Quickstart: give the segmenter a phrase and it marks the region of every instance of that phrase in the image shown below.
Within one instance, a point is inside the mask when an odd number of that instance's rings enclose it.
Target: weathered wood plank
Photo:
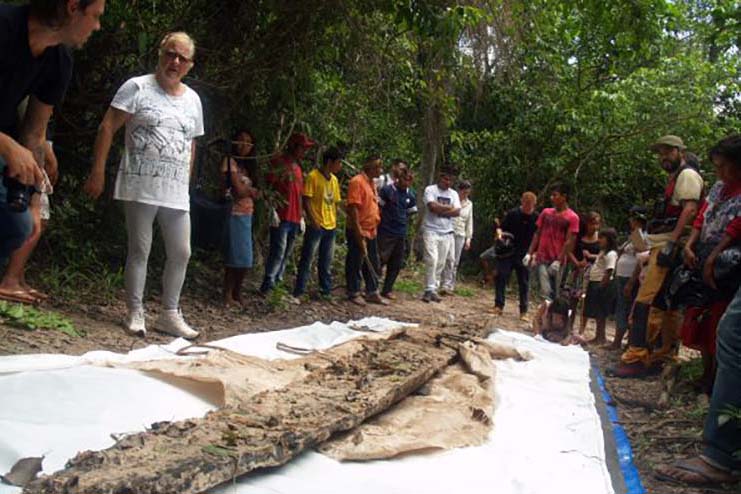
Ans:
[[[23,491],[27,494],[197,494],[257,469],[282,465],[303,451],[321,443],[337,432],[350,430],[365,420],[383,411],[415,391],[456,358],[454,346],[441,345],[438,334],[420,329],[392,340],[363,341],[362,350],[338,358],[328,367],[314,370],[306,378],[287,387],[257,394],[240,407],[226,408],[211,413],[202,419],[156,424],[147,432],[130,436],[105,451],[79,453],[62,471],[35,481]]]

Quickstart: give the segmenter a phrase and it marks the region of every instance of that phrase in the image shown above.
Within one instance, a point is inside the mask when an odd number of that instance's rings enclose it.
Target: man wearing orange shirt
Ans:
[[[363,307],[367,302],[385,305],[389,304],[380,296],[378,282],[378,274],[380,267],[377,244],[377,228],[380,222],[380,213],[377,194],[373,179],[380,176],[383,164],[381,159],[377,157],[368,158],[363,167],[363,171],[350,180],[347,193],[347,230],[346,234],[348,249],[346,259],[346,278],[348,297],[350,301]],[[360,295],[361,287],[361,274],[365,282],[366,292],[365,299]]]

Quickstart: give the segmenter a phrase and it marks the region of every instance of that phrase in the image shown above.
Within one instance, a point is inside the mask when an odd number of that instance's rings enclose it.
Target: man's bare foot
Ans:
[[[0,284],[0,300],[16,303],[21,303],[34,304],[40,301],[31,294],[19,283],[6,281]]]
[[[586,341],[587,345],[603,345],[607,342],[605,337],[596,337]]]
[[[678,484],[693,486],[715,486],[723,484],[729,484],[741,482],[741,477],[719,469],[709,464],[700,457],[696,457],[690,459],[679,461],[670,465],[661,465],[655,469],[655,476],[658,480]]]
[[[40,301],[43,301],[49,299],[49,295],[45,293],[33,288],[25,282],[21,282],[22,288],[30,295]]]

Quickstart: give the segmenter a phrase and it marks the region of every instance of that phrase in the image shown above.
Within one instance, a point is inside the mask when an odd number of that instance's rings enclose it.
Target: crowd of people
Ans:
[[[495,284],[494,312],[503,315],[511,272],[517,277],[520,318],[545,340],[563,344],[606,344],[608,318],[616,318],[616,332],[610,348],[623,351],[619,365],[609,371],[614,377],[631,378],[653,375],[676,356],[681,343],[702,353],[705,370],[697,388],[711,397],[702,456],[656,469],[661,478],[695,484],[736,481],[740,470],[741,428],[718,419],[730,409],[741,409],[741,245],[741,135],[731,135],[708,151],[718,182],[706,189],[697,159],[677,136],[667,135],[651,146],[669,177],[661,205],[651,214],[642,207],[631,208],[627,239],[620,244],[618,230],[604,226],[601,213],[592,210],[581,216],[569,207],[570,186],[557,182],[549,187],[551,206],[536,213],[537,194],[524,192],[519,206],[509,211],[495,227],[492,247],[480,255],[485,271]],[[225,305],[241,304],[243,279],[254,263],[253,220],[257,199],[271,204],[269,241],[260,293],[266,296],[284,280],[297,238],[303,239],[292,294],[298,302],[306,293],[314,263],[317,267],[319,296],[330,299],[335,288],[332,266],[341,214],[345,214],[345,283],[348,303],[386,305],[395,299],[394,286],[410,250],[410,222],[421,206],[421,234],[425,273],[423,301],[434,304],[454,291],[462,253],[471,249],[474,230],[473,186],[452,167],[443,168],[434,184],[424,187],[421,202],[413,191],[414,173],[405,160],[394,160],[387,174],[381,157],[369,156],[343,192],[338,177],[345,163],[343,152],[334,146],[323,150],[319,165],[305,176],[301,161],[317,143],[301,132],[290,136],[283,151],[271,158],[264,177],[260,177],[254,133],[241,128],[231,137],[231,150],[221,163],[222,192],[232,203],[226,226],[223,294]],[[185,32],[173,32],[161,39],[155,72],[130,78],[118,89],[99,126],[85,192],[95,200],[105,190],[105,165],[116,134],[124,127],[125,145],[114,186],[114,198],[123,204],[128,242],[125,272],[126,313],[123,327],[133,335],[146,336],[144,290],[155,221],[161,232],[167,255],[162,280],[162,309],[153,327],[160,331],[192,340],[200,334],[186,322],[180,309],[180,297],[191,252],[190,190],[198,137],[205,134],[200,96],[182,81],[194,66],[196,43]],[[40,235],[57,174],[57,162],[46,134],[50,117],[66,91],[72,72],[71,47],[81,47],[100,24],[106,0],[33,0],[25,6],[0,5],[0,157],[0,259],[9,263],[0,286],[1,299],[32,303],[46,296],[26,284],[23,269]],[[531,322],[529,302],[531,273],[538,284],[539,303]],[[591,340],[584,339],[589,319],[595,321],[597,335]]]

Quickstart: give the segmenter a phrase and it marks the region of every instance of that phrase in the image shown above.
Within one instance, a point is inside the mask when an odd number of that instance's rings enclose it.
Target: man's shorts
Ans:
[[[11,253],[22,245],[31,233],[33,228],[31,213],[27,210],[21,213],[8,210],[6,200],[7,191],[3,183],[3,179],[5,167],[5,162],[0,157],[0,261],[4,261]]]

